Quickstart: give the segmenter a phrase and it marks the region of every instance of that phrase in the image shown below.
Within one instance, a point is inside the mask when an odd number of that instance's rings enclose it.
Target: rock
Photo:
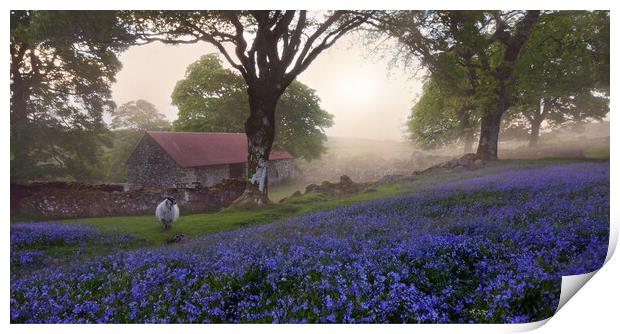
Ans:
[[[287,201],[292,198],[301,196],[303,194],[298,190],[287,197],[285,197],[278,201],[278,203],[283,203]]]
[[[484,161],[478,158],[476,154],[470,153],[457,158],[452,159],[448,161],[438,164],[428,169],[441,168],[446,169],[450,169],[458,171],[470,170],[482,168],[484,165]]]
[[[469,167],[467,168],[472,167],[475,160],[479,160],[478,159],[475,153],[470,153],[462,156],[456,160],[456,165],[458,166]]]
[[[328,181],[324,181],[319,185],[311,184],[307,186],[305,192],[307,193],[318,192],[335,195],[336,194],[351,194],[358,193],[364,190],[368,185],[368,183],[356,183],[351,180],[347,175],[342,175],[340,178],[340,182],[334,183]]]
[[[319,185],[315,184],[311,184],[305,187],[305,193],[309,193],[318,191],[319,189]]]
[[[352,185],[353,183],[353,181],[346,175],[342,175],[340,178],[340,184],[343,185]]]
[[[331,182],[327,181],[323,181],[320,186],[322,188],[328,188],[332,186],[333,184]]]

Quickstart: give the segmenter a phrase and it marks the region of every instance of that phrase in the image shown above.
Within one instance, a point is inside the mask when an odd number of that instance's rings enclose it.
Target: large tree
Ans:
[[[62,177],[86,180],[93,178],[97,170],[95,165],[101,145],[108,143],[106,126],[103,121],[103,113],[115,107],[111,99],[110,86],[121,67],[116,55],[127,47],[134,40],[117,17],[117,13],[110,11],[10,11],[10,77],[11,177],[12,181]]]
[[[522,54],[516,68],[519,74],[517,82],[518,98],[513,112],[515,116],[528,121],[530,134],[529,145],[534,147],[537,143],[542,124],[546,121],[550,126],[558,126],[567,121],[579,122],[588,119],[601,119],[609,112],[608,99],[605,95],[609,90],[609,48],[604,46],[609,44],[609,12],[573,11],[558,11],[543,16],[529,39],[524,46]]]
[[[317,58],[319,54],[333,45],[344,35],[364,23],[370,14],[341,11],[317,12],[268,10],[270,11],[202,11],[148,12],[130,13],[129,17],[144,41],[160,41],[166,43],[187,43],[206,42],[214,45],[232,67],[240,73],[247,86],[249,109],[248,117],[245,123],[245,129],[248,139],[248,177],[246,190],[238,202],[240,204],[249,203],[262,204],[269,203],[267,181],[267,162],[274,141],[276,121],[276,107],[280,98],[290,84]]]
[[[244,80],[239,74],[223,67],[216,54],[210,54],[202,57],[188,67],[185,78],[177,82],[172,95],[172,103],[179,108],[178,118],[174,123],[174,131],[225,132],[244,132],[244,123],[247,118],[249,107],[247,93]],[[274,148],[287,150],[296,157],[308,160],[319,158],[326,150],[325,142],[327,138],[323,130],[333,124],[333,116],[321,109],[318,97],[312,89],[297,81],[293,81],[285,91],[276,107],[276,131]]]
[[[504,113],[514,102],[515,65],[519,58],[523,46],[530,36],[540,15],[540,11],[399,11],[377,14],[372,22],[377,29],[397,38],[402,48],[399,54],[419,59],[422,65],[433,75],[443,76],[454,68],[454,63],[474,81],[475,91],[473,97],[481,114],[480,123],[480,138],[477,151],[479,157],[486,160],[497,160],[497,146],[501,120]]]

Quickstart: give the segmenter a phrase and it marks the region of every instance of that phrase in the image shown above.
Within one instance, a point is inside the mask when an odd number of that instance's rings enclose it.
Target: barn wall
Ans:
[[[229,169],[229,165],[218,165],[214,166],[206,166],[202,167],[186,168],[192,171],[187,173],[192,173],[194,181],[192,182],[200,182],[204,186],[211,186],[220,182],[224,179],[228,179],[230,176]]]
[[[180,167],[149,135],[145,135],[138,144],[136,148],[126,163],[126,169],[128,181],[126,186],[130,190],[136,190],[142,188],[158,188],[163,189],[174,188],[181,184],[186,185],[198,183],[205,187],[212,186],[230,177],[230,165],[222,165],[184,168]],[[297,176],[297,169],[293,159],[268,161],[268,176],[269,184],[277,184]],[[241,179],[246,177],[244,172]],[[244,163],[244,171],[246,167]]]
[[[279,160],[269,161],[268,170],[268,180],[269,184],[277,184],[296,177],[296,172],[297,170],[293,159],[287,159],[285,160]]]
[[[192,176],[186,175],[187,171],[185,171],[169,156],[165,152],[149,135],[145,135],[138,144],[136,148],[126,163],[126,170],[129,190],[133,190],[145,187],[160,188],[164,189],[174,187],[177,182]]]
[[[216,166],[211,166],[188,168],[183,169],[183,174],[188,176],[182,181],[186,183],[198,182],[204,186],[211,186],[220,182],[225,179],[230,178],[230,165],[218,165]],[[296,168],[294,162],[291,158],[290,160],[278,160],[270,161],[268,167],[268,178],[269,184],[277,184],[285,181],[291,178],[295,177]],[[248,168],[244,163],[244,171]],[[246,173],[245,172],[240,180],[244,178]]]

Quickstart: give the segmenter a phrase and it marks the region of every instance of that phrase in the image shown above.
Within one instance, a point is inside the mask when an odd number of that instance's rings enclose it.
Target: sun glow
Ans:
[[[376,98],[376,94],[378,87],[372,77],[363,73],[355,73],[348,76],[343,76],[337,79],[333,88],[337,94],[341,94],[342,99],[347,101],[352,104],[366,103]]]

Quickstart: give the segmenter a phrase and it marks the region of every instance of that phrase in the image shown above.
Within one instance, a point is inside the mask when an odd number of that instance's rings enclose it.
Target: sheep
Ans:
[[[168,231],[171,227],[171,224],[177,220],[180,214],[179,209],[176,203],[176,199],[173,197],[166,197],[165,200],[160,203],[157,207],[155,214],[158,221],[163,224],[163,229]]]

